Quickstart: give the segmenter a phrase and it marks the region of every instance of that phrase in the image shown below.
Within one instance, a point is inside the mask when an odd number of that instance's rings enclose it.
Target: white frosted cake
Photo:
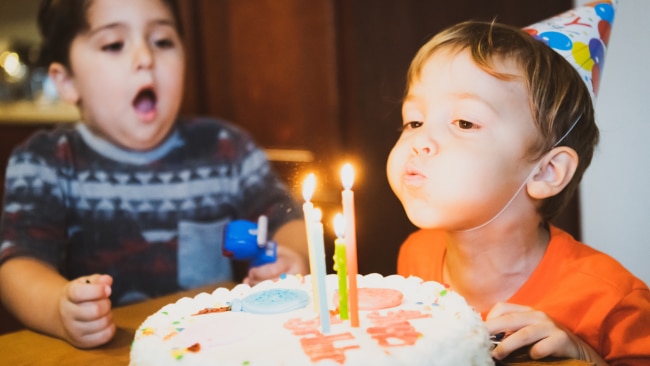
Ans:
[[[358,276],[359,316],[359,327],[350,327],[350,320],[341,320],[338,312],[337,275],[328,275],[326,279],[330,317],[329,332],[323,333],[319,321],[319,313],[314,309],[310,277],[290,276],[275,282],[267,281],[251,287],[241,284],[232,289],[218,288],[212,294],[202,293],[193,298],[185,298],[165,306],[145,320],[136,332],[131,351],[130,366],[201,365],[454,365],[474,366],[493,365],[489,350],[491,342],[479,314],[472,310],[461,296],[435,282],[425,282],[415,277],[371,275]]]

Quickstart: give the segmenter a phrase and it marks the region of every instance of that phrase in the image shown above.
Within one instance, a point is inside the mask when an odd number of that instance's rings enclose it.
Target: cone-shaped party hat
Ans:
[[[603,69],[606,50],[614,18],[618,0],[602,0],[590,2],[582,6],[529,26],[522,29],[543,42],[560,54],[572,64],[586,83],[594,101],[597,94],[601,73]]]

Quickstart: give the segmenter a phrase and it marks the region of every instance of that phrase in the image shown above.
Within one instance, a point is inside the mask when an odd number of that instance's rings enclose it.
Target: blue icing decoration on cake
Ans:
[[[231,305],[231,311],[235,312],[239,312],[242,311],[242,301],[239,299],[233,299]]]
[[[282,313],[303,308],[311,301],[306,291],[295,289],[286,289],[278,288],[261,291],[251,294],[241,300],[241,304],[235,304],[233,300],[233,312],[237,308],[245,312],[260,314],[271,314]]]

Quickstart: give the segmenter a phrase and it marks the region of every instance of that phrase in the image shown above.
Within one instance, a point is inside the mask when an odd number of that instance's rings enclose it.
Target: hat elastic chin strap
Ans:
[[[543,160],[543,156],[535,166],[527,177],[504,206],[500,211],[487,221],[477,226],[468,229],[456,231],[459,232],[468,232],[477,230],[482,228],[486,226],[498,218],[512,203],[515,199],[520,193],[526,185],[530,178],[532,178],[535,173]],[[583,115],[581,114],[572,124],[565,134],[553,145],[549,151],[558,146],[570,133],[575,127]]]

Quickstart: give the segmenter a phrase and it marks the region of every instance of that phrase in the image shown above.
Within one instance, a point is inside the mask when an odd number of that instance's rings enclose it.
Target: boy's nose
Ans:
[[[134,58],[135,68],[136,70],[145,69],[149,69],[153,64],[153,55],[150,49],[147,45],[143,45],[138,47]]]
[[[437,149],[436,146],[436,142],[429,137],[424,134],[420,134],[414,138],[411,149],[413,155],[430,155],[434,154]]]
[[[423,146],[419,147],[417,146],[413,146],[412,149],[414,155],[430,155],[432,151],[432,149],[428,146]]]

